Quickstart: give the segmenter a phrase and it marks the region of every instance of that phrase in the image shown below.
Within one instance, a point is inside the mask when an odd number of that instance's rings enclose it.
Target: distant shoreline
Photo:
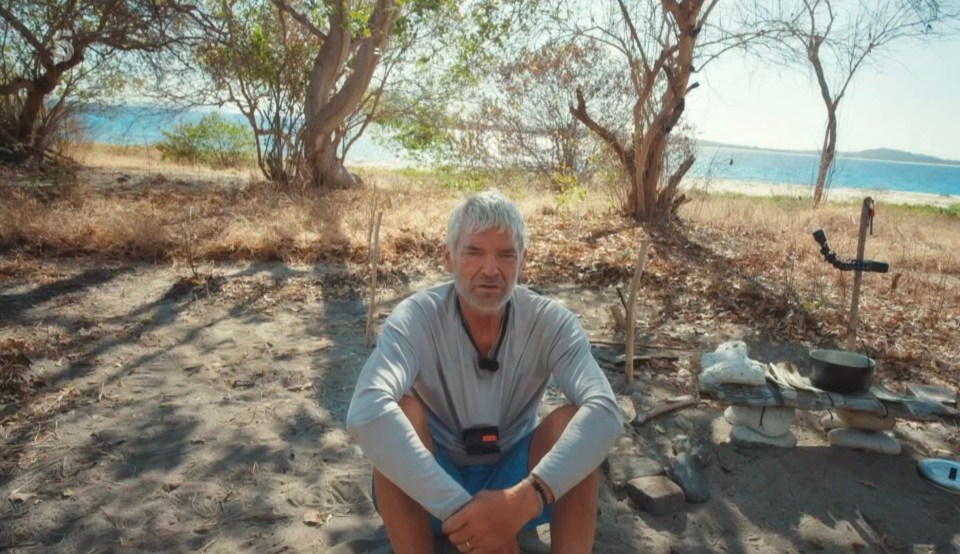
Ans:
[[[812,187],[808,185],[794,185],[746,181],[714,179],[705,184],[704,179],[690,179],[680,186],[688,190],[701,190],[709,194],[716,193],[738,194],[747,196],[809,198],[812,203]],[[960,195],[949,195],[877,189],[828,187],[826,193],[827,202],[834,200],[844,201],[859,200],[869,196],[879,204],[925,205],[946,208],[960,204]]]
[[[680,186],[686,190],[701,190],[708,193],[725,193],[749,196],[772,197],[812,198],[812,186],[747,180],[689,177]],[[827,200],[858,200],[870,195],[878,203],[948,207],[960,205],[960,195],[899,191],[887,189],[842,187],[832,187],[827,188]],[[176,165],[168,162],[162,162],[152,145],[118,145],[88,142],[83,145],[93,150],[120,150],[121,157],[113,161],[102,157],[90,167],[102,166],[127,169],[136,168],[157,171],[176,171]],[[418,166],[414,163],[406,163],[402,161],[362,160],[346,163],[348,169],[363,171],[376,170],[395,171]],[[181,166],[184,172],[208,173],[210,170]],[[251,171],[247,168],[236,172]],[[147,153],[154,150],[153,155]]]
[[[852,152],[837,151],[836,159],[842,159],[896,163],[954,167],[960,166],[960,161],[940,158],[928,155],[909,152],[894,149],[881,148],[869,150]],[[698,147],[719,148],[757,152],[771,152],[769,153],[819,157],[819,151],[780,149],[776,148],[730,144],[712,141],[699,141]],[[887,156],[879,154],[887,152]],[[864,154],[876,153],[872,155],[864,155]],[[894,157],[889,156],[894,153]]]

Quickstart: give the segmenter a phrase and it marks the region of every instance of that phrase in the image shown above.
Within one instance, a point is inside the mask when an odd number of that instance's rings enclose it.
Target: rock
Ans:
[[[707,385],[726,384],[761,385],[765,384],[764,365],[748,358],[746,344],[741,341],[730,341],[720,345],[715,352],[703,354],[701,358],[702,371],[700,375],[700,382]]]
[[[617,402],[625,422],[633,421],[636,417],[637,413],[632,396],[627,396],[617,395]]]
[[[893,429],[896,423],[896,418],[889,416],[884,417],[865,412],[840,408],[837,408],[836,413],[843,426],[847,428],[868,431],[887,431]]]
[[[628,453],[615,452],[610,454],[604,464],[604,469],[609,480],[617,486],[621,486],[634,479],[644,477],[650,477],[664,474],[665,470],[660,463],[655,460]]]
[[[746,343],[742,341],[728,341],[719,345],[714,352],[704,353],[701,357],[701,367],[706,368],[715,364],[721,361],[733,358],[736,359],[747,359],[748,355],[748,351]]]
[[[840,428],[829,431],[828,440],[831,446],[840,446],[891,455],[899,455],[901,451],[901,446],[898,440],[889,433],[857,430],[857,429]]]
[[[795,412],[794,408],[737,406],[731,405],[724,411],[724,417],[731,425],[748,427],[754,431],[769,437],[779,437],[788,432],[795,418]]]
[[[783,448],[794,448],[798,441],[792,432],[788,432],[778,437],[771,437],[764,435],[744,426],[735,426],[731,434],[731,438],[734,443],[742,446],[751,447],[773,446]]]
[[[673,439],[672,444],[673,452],[676,456],[684,452],[689,453],[692,458],[702,467],[707,467],[712,460],[713,449],[712,444],[708,444],[702,440],[696,440],[686,435],[681,435]]]
[[[681,511],[685,504],[685,497],[681,488],[665,476],[654,476],[634,479],[628,482],[627,489],[630,498],[638,505],[640,509],[655,516],[672,514]]]
[[[687,501],[691,503],[702,503],[707,501],[710,496],[709,483],[701,465],[687,452],[681,452],[675,459],[672,473],[673,479],[680,487],[684,494]]]
[[[820,420],[820,423],[824,430],[828,431],[834,429],[844,426],[840,419],[832,414],[828,413],[828,414],[823,416]]]

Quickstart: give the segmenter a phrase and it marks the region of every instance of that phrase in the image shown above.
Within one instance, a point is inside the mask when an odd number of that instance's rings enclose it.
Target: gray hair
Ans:
[[[526,246],[528,237],[524,220],[516,205],[499,191],[493,190],[472,195],[460,203],[452,212],[448,222],[446,244],[451,252],[455,252],[460,239],[465,232],[481,232],[492,228],[510,232],[518,248],[518,254],[523,252]]]

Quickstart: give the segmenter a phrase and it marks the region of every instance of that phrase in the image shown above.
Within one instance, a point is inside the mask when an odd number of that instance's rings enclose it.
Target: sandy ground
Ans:
[[[369,352],[363,342],[365,311],[359,278],[324,267],[276,265],[205,267],[201,281],[188,281],[186,272],[163,267],[132,265],[83,266],[68,262],[42,262],[0,288],[0,340],[23,340],[33,350],[29,373],[39,390],[29,403],[3,405],[0,489],[0,550],[14,552],[390,552],[368,494],[372,469],[342,426],[357,373]],[[960,497],[928,486],[916,473],[916,460],[930,455],[958,457],[958,428],[941,424],[900,422],[895,433],[905,446],[902,455],[886,456],[828,447],[816,413],[802,413],[795,428],[800,444],[795,450],[743,449],[729,444],[729,428],[717,403],[701,402],[697,406],[656,419],[639,429],[627,428],[618,448],[670,464],[673,441],[684,434],[705,445],[709,452],[710,501],[659,518],[639,511],[623,492],[604,482],[595,552],[960,552]],[[647,329],[651,340],[682,351],[678,363],[640,367],[633,395],[615,370],[608,373],[627,416],[678,393],[695,393],[700,354],[727,339],[743,337],[761,362],[797,358],[795,347],[759,342],[749,329],[722,327],[685,334],[665,329]],[[545,290],[577,311],[592,337],[610,339],[605,305],[616,297],[614,291],[557,286]],[[445,278],[432,272],[398,284],[382,294],[380,317],[410,291]],[[561,402],[555,391],[548,392],[548,406]],[[543,550],[531,541],[528,551]]]

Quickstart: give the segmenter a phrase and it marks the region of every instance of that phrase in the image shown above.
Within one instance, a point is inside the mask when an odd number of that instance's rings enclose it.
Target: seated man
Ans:
[[[451,214],[442,261],[454,280],[420,292],[401,302],[385,322],[376,348],[362,369],[348,412],[346,425],[374,466],[374,499],[395,552],[421,554],[433,551],[433,536],[443,534],[462,552],[518,552],[517,532],[549,521],[553,552],[591,552],[595,533],[599,481],[598,468],[622,430],[622,417],[608,381],[592,356],[589,341],[576,316],[560,304],[516,285],[526,254],[526,227],[517,207],[496,191],[469,197]],[[572,404],[559,407],[537,424],[538,408],[551,376]]]

